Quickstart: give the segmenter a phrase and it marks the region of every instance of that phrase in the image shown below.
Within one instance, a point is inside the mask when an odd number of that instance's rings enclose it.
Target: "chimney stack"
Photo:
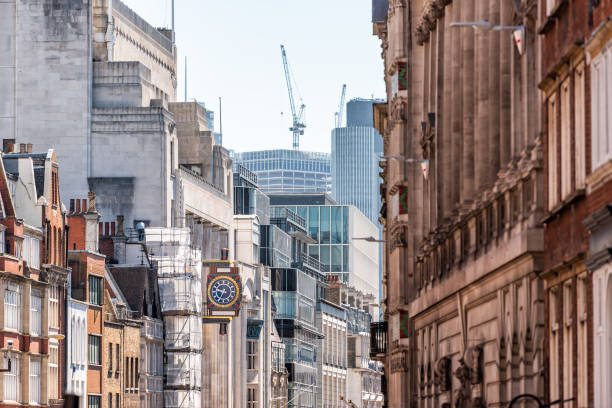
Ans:
[[[32,153],[33,144],[31,143],[27,143],[27,153],[31,153],[30,154]]]
[[[26,153],[26,145],[22,143],[19,144],[20,150],[19,154],[20,153]]]

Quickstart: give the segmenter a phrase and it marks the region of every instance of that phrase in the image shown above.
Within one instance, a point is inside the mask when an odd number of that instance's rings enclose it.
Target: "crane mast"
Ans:
[[[341,94],[340,104],[339,105],[338,110],[335,114],[335,128],[337,128],[341,127],[344,110],[345,103],[346,89],[346,84],[343,84]]]
[[[305,106],[300,98],[301,105],[296,113],[296,105],[294,99],[291,75],[284,46],[285,45],[280,45],[286,82],[288,91],[290,104],[292,115],[292,127],[289,128],[293,135],[293,150],[299,150],[299,137],[305,133],[303,129],[307,126],[302,122]]]

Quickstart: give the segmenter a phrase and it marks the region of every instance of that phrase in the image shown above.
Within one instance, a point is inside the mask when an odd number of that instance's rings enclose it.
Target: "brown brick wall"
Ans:
[[[551,18],[551,26],[542,36],[542,72],[546,75],[569,50],[575,44],[584,42],[588,32],[588,6],[589,0],[570,0],[566,6],[557,13],[555,17]],[[541,0],[542,6],[542,19],[546,20],[545,0]]]
[[[567,206],[545,225],[544,260],[545,271],[560,264],[571,260],[580,254],[587,254],[589,244],[587,231],[582,222],[587,217],[587,209],[586,200],[582,199]]]

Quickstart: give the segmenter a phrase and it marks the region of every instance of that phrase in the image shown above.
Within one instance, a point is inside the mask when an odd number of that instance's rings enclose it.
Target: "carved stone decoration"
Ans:
[[[470,378],[469,369],[464,363],[463,359],[459,359],[460,365],[455,371],[454,376],[460,381],[460,387],[454,392],[455,408],[469,408],[471,399],[471,393]]]
[[[396,223],[391,229],[390,234],[390,247],[391,251],[398,247],[406,247],[407,245],[406,238],[405,238],[407,230],[406,225],[400,223]]]
[[[483,350],[481,344],[467,348],[464,353],[463,357],[459,360],[460,366],[455,370],[454,374],[461,384],[460,388],[455,391],[455,408],[478,408],[485,407],[486,405],[482,395],[483,381]]]
[[[415,38],[418,45],[422,45],[429,40],[430,32],[436,28],[437,20],[444,16],[444,9],[446,5],[450,4],[453,0],[426,0],[426,1],[423,7],[423,12],[418,21],[415,30]]]
[[[450,391],[452,385],[451,378],[451,358],[447,356],[441,358],[435,363],[434,370],[434,383],[438,388],[440,392],[445,392]]]
[[[406,114],[407,100],[404,98],[394,98],[391,104],[390,120],[393,124],[400,123],[404,123],[406,120]]]

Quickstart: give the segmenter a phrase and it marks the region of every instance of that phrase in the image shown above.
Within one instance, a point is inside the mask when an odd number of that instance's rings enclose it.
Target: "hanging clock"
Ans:
[[[209,273],[207,281],[207,305],[209,314],[215,314],[220,311],[227,312],[234,314],[238,313],[240,306],[241,287],[240,282],[240,277],[238,273]],[[223,268],[226,269],[235,269],[233,268]]]

